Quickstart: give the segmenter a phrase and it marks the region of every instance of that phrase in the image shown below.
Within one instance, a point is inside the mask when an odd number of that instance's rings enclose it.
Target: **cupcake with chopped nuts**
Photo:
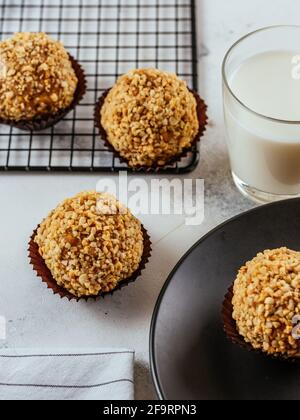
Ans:
[[[287,359],[300,360],[300,336],[296,326],[300,311],[300,252],[293,251],[286,248],[282,248],[274,250],[268,250],[260,254],[241,268],[233,286],[226,297],[223,312],[225,331],[232,341],[247,347],[264,353],[271,356]]]
[[[85,93],[86,87],[85,75],[81,67],[74,58],[69,55],[61,43],[51,39],[46,33],[17,33],[11,38],[0,42],[0,122],[25,130],[38,131],[54,125],[79,103]]]
[[[109,147],[123,161],[133,168],[157,169],[173,163],[181,159],[190,150],[194,147],[204,132],[207,121],[206,106],[196,93],[189,90],[186,83],[174,74],[152,69],[141,69],[132,71],[120,77],[114,87],[104,94],[96,106],[95,117],[96,124]]]
[[[70,299],[78,299],[102,296],[115,291],[135,280],[140,274],[149,258],[151,248],[149,236],[137,218],[133,216],[129,210],[123,206],[112,196],[91,191],[81,193],[61,203],[41,224],[32,237],[29,248],[31,262],[36,272],[54,293]]]

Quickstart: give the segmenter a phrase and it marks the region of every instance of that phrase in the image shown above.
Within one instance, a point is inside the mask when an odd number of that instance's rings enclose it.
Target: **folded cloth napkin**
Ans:
[[[109,350],[77,351],[55,351],[47,352],[39,350],[0,350],[0,400],[134,400],[134,352],[127,350]]]

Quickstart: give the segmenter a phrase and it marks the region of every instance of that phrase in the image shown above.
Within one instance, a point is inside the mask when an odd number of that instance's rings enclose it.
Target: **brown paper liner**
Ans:
[[[190,90],[190,91],[194,96],[196,100],[197,104],[197,113],[199,124],[199,129],[198,133],[189,147],[183,149],[181,153],[171,158],[166,164],[162,165],[156,165],[151,167],[145,166],[131,166],[126,158],[120,155],[120,154],[113,146],[109,141],[107,134],[101,122],[101,110],[107,96],[111,89],[107,89],[104,93],[99,99],[95,107],[94,119],[95,123],[95,127],[99,129],[100,134],[105,144],[109,151],[113,153],[115,157],[119,159],[121,163],[124,163],[134,170],[138,171],[149,172],[157,172],[170,166],[180,161],[187,156],[200,141],[204,134],[206,130],[208,121],[207,109],[207,105],[200,97],[196,91]]]
[[[70,54],[69,56],[74,70],[78,79],[78,83],[77,88],[74,95],[74,98],[70,106],[60,111],[54,115],[45,115],[35,118],[31,120],[25,120],[15,121],[3,119],[0,118],[0,124],[7,125],[11,127],[26,131],[36,132],[44,130],[48,128],[52,127],[60,121],[70,112],[78,105],[83,98],[86,92],[87,87],[87,83],[84,70],[78,62]]]
[[[278,354],[270,355],[269,354],[257,349],[254,349],[252,345],[246,342],[242,336],[238,333],[236,322],[232,317],[233,311],[233,306],[232,302],[234,294],[233,292],[234,286],[232,285],[229,289],[226,295],[223,303],[222,314],[222,320],[225,333],[228,339],[234,344],[238,345],[242,348],[250,352],[255,352],[253,353],[259,354],[268,358],[271,358],[278,361],[282,361],[290,363],[299,364],[300,366],[300,358],[283,356],[282,354]]]
[[[113,295],[117,291],[122,289],[137,280],[146,266],[151,255],[152,247],[150,237],[146,229],[142,225],[142,229],[144,241],[144,249],[140,265],[137,271],[129,278],[120,282],[114,290],[110,292],[101,293],[96,296],[82,297],[80,298],[72,294],[62,287],[57,284],[50,271],[46,265],[44,260],[40,254],[38,246],[34,241],[38,228],[36,229],[31,237],[29,244],[29,255],[30,263],[37,274],[47,286],[48,288],[52,290],[54,295],[58,294],[62,299],[66,297],[69,301],[76,300],[78,303],[81,299],[87,301],[91,299],[96,300],[101,297],[103,298],[108,295]]]

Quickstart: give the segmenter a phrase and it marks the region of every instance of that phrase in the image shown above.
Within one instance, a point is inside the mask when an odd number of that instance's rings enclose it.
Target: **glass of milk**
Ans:
[[[228,52],[223,62],[223,79],[225,120],[230,158],[233,177],[238,188],[245,195],[259,202],[268,202],[296,197],[300,197],[300,27],[292,26],[277,26],[262,29],[248,35],[237,42]]]

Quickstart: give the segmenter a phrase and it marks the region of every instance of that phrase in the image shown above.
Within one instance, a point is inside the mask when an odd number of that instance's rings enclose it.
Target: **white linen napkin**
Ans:
[[[0,350],[0,400],[134,400],[134,352],[129,350],[102,350],[85,351],[81,350],[61,351],[62,350],[47,352],[39,350]]]

